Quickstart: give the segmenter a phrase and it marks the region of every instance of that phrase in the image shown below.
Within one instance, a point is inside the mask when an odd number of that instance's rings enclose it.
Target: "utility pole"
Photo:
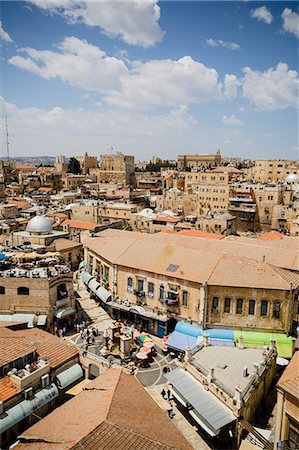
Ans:
[[[6,124],[6,146],[7,154],[7,158],[8,162],[10,160],[9,151],[9,139],[8,126],[8,122],[7,115],[5,116]]]

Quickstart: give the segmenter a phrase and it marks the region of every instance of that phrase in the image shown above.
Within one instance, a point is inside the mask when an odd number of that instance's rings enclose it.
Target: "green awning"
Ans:
[[[54,313],[54,317],[58,319],[62,319],[71,315],[75,314],[76,312],[75,308],[71,307],[66,307],[68,308],[63,308],[57,309]]]
[[[83,377],[84,374],[81,366],[77,363],[68,368],[57,375],[56,374],[57,383],[58,381],[58,386],[61,390],[67,387],[76,381]]]
[[[0,434],[1,434],[13,427],[15,425],[23,420],[34,412],[54,399],[58,397],[59,393],[58,389],[54,383],[41,390],[34,393],[33,397],[27,400],[24,400],[4,411],[0,416]]]
[[[280,333],[275,333],[251,331],[244,331],[234,330],[235,340],[238,340],[242,334],[244,341],[244,346],[250,348],[262,348],[263,345],[270,345],[271,338],[272,340],[273,338],[276,342],[278,356],[285,358],[292,358],[292,338]]]
[[[94,278],[89,272],[85,271],[84,270],[81,274],[82,279],[85,284],[88,285],[90,281]]]

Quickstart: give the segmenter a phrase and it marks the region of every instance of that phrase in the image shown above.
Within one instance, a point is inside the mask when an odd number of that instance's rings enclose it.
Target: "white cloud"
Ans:
[[[285,8],[282,14],[283,23],[283,27],[284,31],[294,34],[298,39],[299,37],[299,14],[298,14],[294,11],[288,8]]]
[[[266,72],[255,71],[248,67],[244,68],[243,71],[245,75],[242,81],[243,93],[244,96],[259,109],[266,111],[272,111],[278,109],[284,109],[290,107],[298,107],[298,96],[299,82],[298,73],[294,70],[289,70],[288,65],[283,63],[279,63],[276,68],[271,68],[265,71]]]
[[[251,17],[255,18],[259,21],[261,21],[267,24],[271,24],[273,20],[273,17],[270,10],[265,6],[264,6],[251,10]]]
[[[231,126],[240,126],[244,124],[244,122],[239,119],[233,114],[233,115],[228,116],[226,115],[222,116],[221,121],[224,125]]]
[[[238,78],[233,74],[226,74],[224,80],[224,96],[229,99],[233,99],[237,97],[238,89],[241,83],[240,82]]]
[[[170,107],[180,104],[195,104],[217,99],[221,97],[220,88],[217,71],[193,60],[190,56],[186,56],[177,60],[154,60],[143,63],[135,63],[130,76],[122,77],[122,90],[118,92],[113,92],[105,98],[109,105],[113,106],[129,108],[138,108],[142,109],[160,107]]]
[[[1,19],[0,22],[0,40],[2,40],[8,43],[12,43],[13,41],[7,32],[3,29]]]
[[[48,110],[34,107],[20,108],[14,104],[8,103],[0,97],[1,110],[5,110],[13,130],[11,146],[15,154],[41,154],[41,150],[53,154],[53,150],[62,151],[67,153],[77,151],[87,148],[98,153],[110,145],[116,143],[118,147],[125,142],[132,141],[142,152],[147,145],[147,141],[151,141],[150,145],[152,149],[154,139],[154,147],[159,145],[159,141],[166,139],[175,140],[197,123],[195,119],[190,115],[186,106],[179,106],[167,113],[148,116],[138,113],[108,110],[102,111],[86,110],[82,108],[64,109],[58,106]]]
[[[89,91],[95,91],[102,94],[107,104],[123,108],[145,109],[159,107],[173,107],[180,104],[200,103],[221,98],[221,86],[218,82],[218,74],[215,69],[209,68],[187,56],[177,60],[154,60],[143,63],[133,62],[129,68],[123,60],[108,56],[100,49],[86,42],[74,37],[67,37],[58,47],[58,51],[39,51],[32,48],[20,49],[25,56],[15,56],[10,59],[10,63],[20,68],[34,73],[46,79],[59,78],[70,85],[82,88]]]
[[[222,47],[233,50],[239,50],[240,48],[241,47],[237,44],[233,42],[228,42],[218,39],[215,40],[215,39],[210,38],[205,40],[208,46],[213,47]]]
[[[68,23],[83,23],[88,26],[100,28],[105,35],[112,37],[118,37],[128,44],[141,46],[146,48],[154,45],[163,39],[164,33],[159,26],[160,14],[160,8],[155,0],[126,1],[112,0],[99,2],[95,1],[63,0],[56,1],[44,0],[33,0],[32,3],[44,10],[54,13],[62,15]]]
[[[63,81],[73,86],[80,87],[86,90],[91,90],[106,93],[112,90],[120,88],[120,80],[121,76],[127,73],[127,67],[123,61],[114,57],[107,56],[101,49],[75,37],[66,37],[62,43],[58,46],[58,51],[39,51],[32,48],[25,48],[18,50],[27,56],[15,56],[9,59],[9,63],[27,71],[32,72],[46,79],[59,78]]]

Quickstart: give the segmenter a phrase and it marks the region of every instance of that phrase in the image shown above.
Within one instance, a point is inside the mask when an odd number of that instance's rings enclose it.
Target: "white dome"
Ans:
[[[52,227],[51,220],[47,217],[38,215],[34,217],[28,222],[26,229],[26,231],[32,233],[47,234],[52,232]]]
[[[170,210],[164,210],[161,214],[161,216],[167,216],[171,217],[175,216],[174,212],[173,212]]]
[[[149,208],[146,208],[142,210],[138,215],[143,217],[147,217],[149,218],[154,216],[155,215],[153,210]]]
[[[287,176],[285,181],[288,183],[298,183],[299,181],[299,176],[297,174],[293,173],[294,174],[290,174]]]

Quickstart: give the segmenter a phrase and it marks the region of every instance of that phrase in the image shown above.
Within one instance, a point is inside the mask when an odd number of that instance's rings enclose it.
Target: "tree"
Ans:
[[[68,164],[68,172],[70,173],[77,174],[81,174],[81,170],[79,161],[76,158],[72,157],[71,157]]]

